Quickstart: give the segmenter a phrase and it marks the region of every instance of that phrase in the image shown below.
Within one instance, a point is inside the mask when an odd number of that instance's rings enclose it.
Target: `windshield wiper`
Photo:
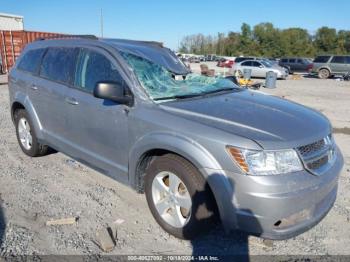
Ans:
[[[166,97],[154,98],[154,100],[165,100],[178,99],[193,98],[191,97],[205,96],[209,94],[217,93],[221,92],[225,92],[235,90],[239,91],[242,88],[234,87],[230,87],[228,88],[224,88],[210,91],[201,93],[194,94],[178,95]]]
[[[218,89],[214,90],[203,93],[201,94],[204,95],[210,94],[223,92],[237,90],[237,91],[241,90],[241,88],[235,87],[228,87],[230,88],[226,88]]]
[[[153,100],[165,100],[178,99],[182,99],[195,97],[203,95],[203,93],[198,93],[200,94],[193,94],[181,95],[177,95],[173,96],[165,97],[154,98]]]

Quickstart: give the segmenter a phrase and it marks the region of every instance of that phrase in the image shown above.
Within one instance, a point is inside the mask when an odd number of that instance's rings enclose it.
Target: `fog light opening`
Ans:
[[[279,225],[283,222],[280,220],[278,220],[278,221],[274,223],[275,228],[276,227],[281,226]]]

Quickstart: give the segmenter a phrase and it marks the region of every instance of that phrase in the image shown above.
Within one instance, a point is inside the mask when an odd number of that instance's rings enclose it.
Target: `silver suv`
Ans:
[[[114,179],[130,186],[140,193],[145,193],[151,213],[163,229],[176,237],[189,239],[209,230],[219,217],[226,231],[239,229],[264,238],[283,239],[302,233],[318,223],[331,208],[336,198],[338,177],[343,165],[343,158],[333,139],[331,126],[327,118],[318,112],[289,101],[238,87],[228,79],[192,74],[173,52],[156,42],[102,39],[76,39],[39,40],[27,46],[9,75],[11,114],[14,123],[19,144],[24,153],[32,157],[44,155],[50,147],[65,154]]]
[[[316,57],[313,63],[312,73],[314,73],[318,74],[319,78],[324,79],[326,79],[332,76],[337,75],[345,75],[350,73],[350,56],[341,56],[339,55],[335,56],[327,55],[324,55]]]

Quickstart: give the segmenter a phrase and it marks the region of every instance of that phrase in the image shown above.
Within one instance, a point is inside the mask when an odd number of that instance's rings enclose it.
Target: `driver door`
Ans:
[[[125,82],[119,72],[119,68],[114,59],[107,53],[98,49],[93,49],[81,48],[78,56],[75,73],[73,88],[70,88],[66,100],[69,107],[69,135],[71,142],[71,152],[75,158],[82,161],[116,179],[126,181],[128,169],[128,154],[129,150],[128,135],[128,123],[127,106],[116,102],[100,99],[93,96],[93,91],[97,82],[102,82],[111,81],[117,83],[121,86],[126,86]]]

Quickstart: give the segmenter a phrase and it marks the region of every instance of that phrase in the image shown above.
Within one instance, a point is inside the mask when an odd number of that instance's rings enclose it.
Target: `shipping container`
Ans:
[[[41,38],[50,38],[64,36],[70,36],[64,34],[44,32],[26,31],[14,31],[8,30],[10,31],[0,31],[0,65],[1,63],[0,70],[4,73],[8,73],[11,68],[14,64],[16,60],[27,43],[29,43]]]

